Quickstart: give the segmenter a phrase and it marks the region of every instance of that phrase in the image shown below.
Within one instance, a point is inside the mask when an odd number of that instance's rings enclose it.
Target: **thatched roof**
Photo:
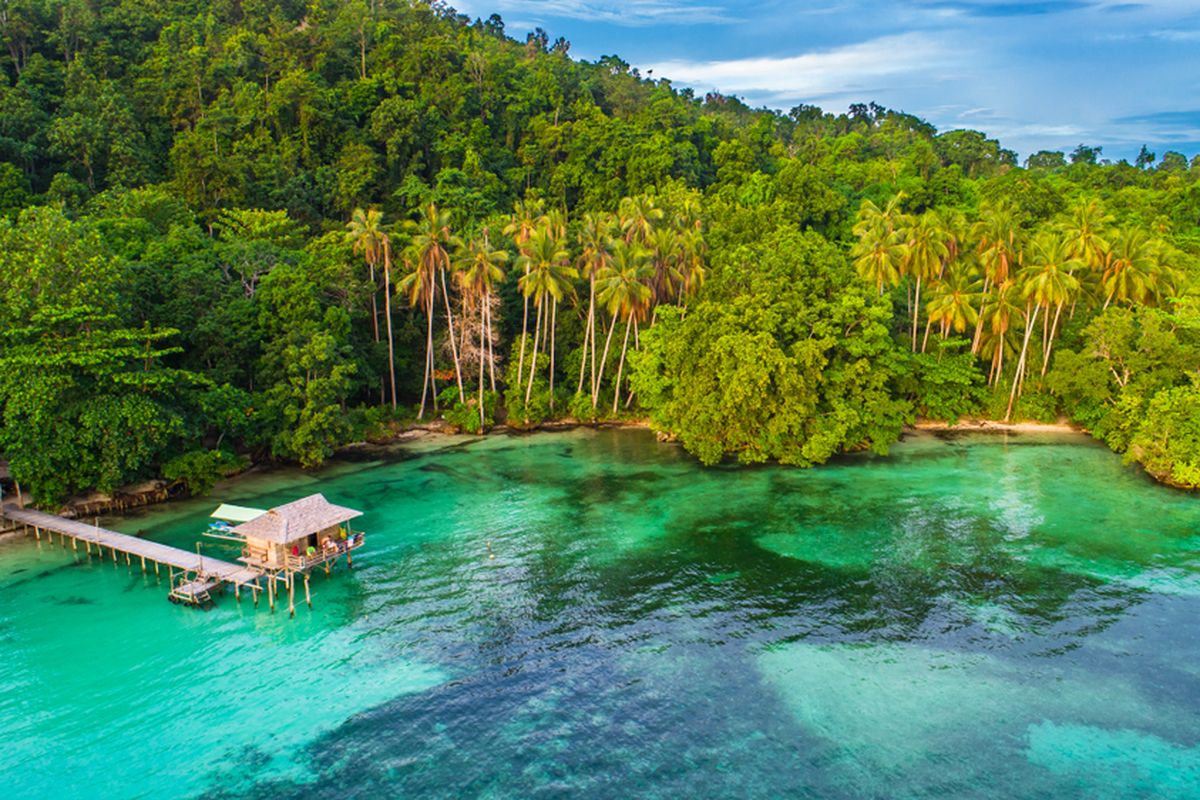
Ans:
[[[320,493],[271,509],[261,515],[232,529],[233,533],[251,538],[283,544],[289,543],[338,525],[361,515],[360,511],[331,504]]]

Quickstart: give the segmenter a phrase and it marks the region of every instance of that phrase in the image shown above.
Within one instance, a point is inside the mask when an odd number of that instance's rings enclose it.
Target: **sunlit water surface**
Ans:
[[[885,459],[859,455],[809,471],[775,467],[707,469],[644,432],[581,432],[516,438],[438,440],[305,474],[289,471],[248,476],[201,500],[172,503],[110,524],[191,548],[216,501],[266,506],[320,490],[331,500],[363,509],[368,542],[352,570],[314,577],[314,608],[289,616],[225,596],[209,613],[172,606],[154,575],[22,539],[0,544],[0,781],[6,797],[562,797],[797,797],[1200,798],[1200,500],[1154,485],[1102,448],[1075,437],[978,435],[910,438]]]

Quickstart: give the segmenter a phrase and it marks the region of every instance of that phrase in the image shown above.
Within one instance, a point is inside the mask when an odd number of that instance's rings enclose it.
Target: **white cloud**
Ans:
[[[714,90],[746,96],[749,100],[776,105],[802,101],[831,100],[872,100],[878,97],[881,88],[901,80],[909,84],[950,80],[959,57],[927,34],[914,32],[884,37],[827,50],[782,57],[756,57],[719,61],[672,60],[643,65],[658,75],[701,91]]]
[[[734,21],[725,8],[711,4],[697,4],[684,0],[626,0],[619,2],[612,0],[493,0],[486,2],[453,2],[458,11],[475,16],[484,16],[497,11],[503,13],[512,12],[540,18],[563,18],[635,26],[666,22],[676,25]]]

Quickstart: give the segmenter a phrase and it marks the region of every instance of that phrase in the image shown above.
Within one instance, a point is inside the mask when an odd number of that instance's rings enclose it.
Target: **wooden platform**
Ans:
[[[179,583],[172,588],[169,598],[174,602],[192,606],[204,606],[211,605],[213,601],[212,592],[218,589],[221,585],[218,581],[198,579]]]
[[[194,573],[200,578],[230,583],[241,586],[255,586],[264,573],[249,567],[217,559],[110,530],[34,510],[5,505],[2,509],[2,515],[13,522],[34,528],[38,532],[52,533],[143,560],[181,570]]]

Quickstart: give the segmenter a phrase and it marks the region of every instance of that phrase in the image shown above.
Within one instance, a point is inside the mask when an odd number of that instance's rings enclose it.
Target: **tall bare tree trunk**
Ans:
[[[386,325],[388,344],[388,351],[389,371],[392,405],[394,411],[397,407],[397,402],[395,378],[394,352],[392,322],[390,310],[390,246],[385,244],[384,251],[385,279],[385,303]]]
[[[583,344],[583,350],[580,373],[576,394],[581,393],[584,378],[588,362],[588,354],[589,340],[591,344],[592,378],[593,386],[595,379],[595,350],[594,333],[595,311],[595,277],[593,273],[590,280],[589,319],[585,331],[585,338]]]
[[[458,355],[458,348],[456,343],[453,319],[446,282],[444,269],[439,269],[441,280],[446,311],[449,337],[454,363],[460,402],[465,403],[465,395],[463,387],[460,362]]]
[[[481,295],[480,339],[479,360],[479,390],[480,436],[484,433],[485,418],[484,407],[484,364],[486,352],[485,336],[487,332],[487,328],[485,324],[487,296],[486,292]]]
[[[926,352],[928,340],[930,333],[932,325],[932,319],[928,319],[922,342],[921,352],[924,353]]]
[[[978,353],[981,344],[984,321],[984,307],[986,304],[990,282],[990,277],[986,276],[980,303],[980,308],[975,331],[972,343],[971,352],[973,355]]]
[[[527,344],[528,333],[527,328],[528,317],[529,296],[525,295],[524,300],[522,334],[522,341],[519,356],[517,381],[519,386],[522,382],[523,376],[524,352]],[[525,275],[528,276],[528,269],[526,269]]]
[[[433,299],[431,295],[426,304],[427,320],[427,343],[425,361],[425,373],[423,383],[421,406],[418,419],[423,419],[426,407],[427,393],[430,387],[432,378],[432,360],[433,338],[432,332],[433,324]]]
[[[532,387],[536,373],[536,358],[538,351],[539,338],[543,314],[543,303],[539,301],[537,304],[537,316],[535,326],[535,334],[533,339],[534,347],[531,359],[531,370],[527,386],[525,401],[527,406],[531,399]]]
[[[491,293],[489,288],[486,294],[486,304],[485,308],[486,318],[488,361],[490,377],[490,390],[496,392],[495,364],[495,358],[493,346],[493,335],[491,315]]]
[[[1052,349],[1052,345],[1057,332],[1061,312],[1063,307],[1063,303],[1059,303],[1056,308],[1052,326],[1051,326],[1044,353],[1044,358],[1041,372],[1042,378],[1046,375]]]
[[[917,331],[920,307],[921,277],[918,275],[916,283],[915,296],[915,301],[913,307],[912,338],[912,343],[911,348],[914,353],[916,352]]]
[[[549,384],[550,394],[549,407],[552,412],[554,409],[554,387],[556,331],[557,307],[557,300],[552,297],[551,312],[551,319],[549,343],[550,347],[550,365]]]
[[[598,398],[604,370],[612,338],[616,325],[616,317],[614,316],[609,323],[606,341],[599,367],[593,387],[592,401],[593,409],[595,409],[598,403]]]
[[[618,370],[614,387],[614,400],[612,412],[615,415],[617,411],[619,400],[623,367],[629,339],[630,332],[634,315],[631,310],[627,323]]]
[[[1004,420],[1006,423],[1010,421],[1013,408],[1023,382],[1023,375],[1026,365],[1028,345],[1035,325],[1040,306],[1033,306],[1031,318],[1030,311],[1027,306],[1027,322],[1023,344],[1012,386],[1010,397]]]

